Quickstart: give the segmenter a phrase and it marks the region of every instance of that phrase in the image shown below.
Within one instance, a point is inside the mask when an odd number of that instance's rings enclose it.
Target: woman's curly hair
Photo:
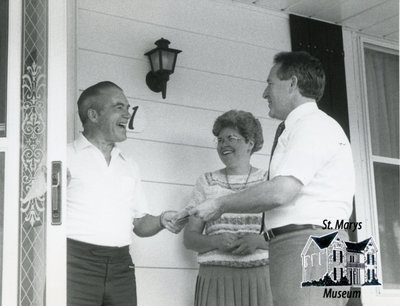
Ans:
[[[261,125],[258,119],[254,117],[252,113],[239,110],[231,110],[221,115],[215,120],[212,131],[214,136],[218,136],[222,129],[227,128],[233,128],[237,130],[241,136],[245,138],[246,142],[250,140],[254,141],[254,146],[251,153],[257,152],[262,148],[264,141],[263,137],[263,133]]]

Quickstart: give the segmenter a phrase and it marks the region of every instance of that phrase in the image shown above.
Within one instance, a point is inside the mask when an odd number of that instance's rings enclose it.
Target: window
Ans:
[[[335,267],[334,269],[334,280],[338,279],[337,278],[337,271]]]
[[[333,261],[336,262],[336,250],[333,250]]]
[[[340,251],[340,263],[344,262],[343,261],[343,253],[344,252]]]
[[[370,264],[370,254],[367,254],[367,264]]]
[[[393,267],[397,265],[396,261],[400,256],[399,244],[394,241],[400,241],[400,198],[399,183],[400,165],[399,142],[399,64],[398,51],[364,43],[364,50],[365,80],[366,96],[369,143],[368,154],[371,161],[370,174],[371,185],[374,190],[378,223],[380,248],[381,252],[383,285],[384,289],[400,289],[400,274]],[[372,264],[375,264],[375,259],[372,255]]]
[[[308,259],[311,257],[308,255],[307,254],[304,258],[304,268],[307,268],[309,266],[308,261]]]
[[[369,282],[370,278],[370,269],[368,269],[367,271],[367,275],[369,275],[367,277]]]

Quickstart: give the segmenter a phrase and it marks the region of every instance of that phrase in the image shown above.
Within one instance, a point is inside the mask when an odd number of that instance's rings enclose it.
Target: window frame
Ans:
[[[363,227],[357,232],[358,242],[373,236],[380,251],[380,242],[378,222],[378,218],[373,162],[381,162],[394,165],[400,165],[400,160],[372,155],[372,150],[369,115],[366,82],[364,49],[366,45],[370,49],[391,53],[398,55],[399,49],[398,43],[371,37],[348,30],[343,30],[344,48],[345,53],[346,83],[348,95],[349,107],[350,135],[352,146],[354,163],[356,174],[356,182],[355,205],[356,221],[362,221]],[[382,298],[391,298],[400,296],[400,289],[385,289],[381,286],[375,287],[363,288],[363,296],[366,292],[368,298],[374,296],[379,299]],[[382,274],[381,253],[379,252],[376,256],[378,268],[378,280],[382,281]]]
[[[369,175],[367,176],[370,195],[370,199],[371,219],[374,224],[372,234],[380,249],[380,242],[378,218],[377,200],[374,170],[374,162],[378,162],[393,165],[400,165],[400,159],[391,158],[374,155],[372,151],[372,142],[370,118],[368,103],[366,70],[365,65],[365,50],[366,48],[386,53],[393,54],[398,56],[399,49],[392,45],[373,40],[367,38],[361,37],[360,42],[360,52],[361,54],[360,59],[361,63],[360,64],[362,71],[361,77],[362,79],[362,102],[363,118],[365,125],[364,133],[366,134],[366,138],[365,149],[367,158],[365,166]],[[383,282],[381,251],[377,254],[379,259],[378,264],[378,279]],[[382,286],[378,291],[379,294],[383,294],[386,292],[397,292],[400,296],[400,289],[386,289]]]

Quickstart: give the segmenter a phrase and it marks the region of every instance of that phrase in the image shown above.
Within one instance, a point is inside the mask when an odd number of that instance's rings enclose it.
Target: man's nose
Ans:
[[[129,119],[131,117],[131,113],[130,113],[128,108],[127,108],[124,113],[123,116],[125,118]]]
[[[262,97],[265,99],[267,99],[268,96],[267,91],[268,88],[265,88],[264,93],[263,91]]]

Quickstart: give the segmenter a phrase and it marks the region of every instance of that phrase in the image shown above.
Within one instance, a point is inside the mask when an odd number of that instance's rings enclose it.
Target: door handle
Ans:
[[[51,219],[52,217],[51,224],[54,225],[61,225],[62,221],[61,219],[62,195],[61,196],[62,188],[62,161],[52,161],[51,178],[51,199],[52,203],[51,208],[52,209],[51,214]]]

